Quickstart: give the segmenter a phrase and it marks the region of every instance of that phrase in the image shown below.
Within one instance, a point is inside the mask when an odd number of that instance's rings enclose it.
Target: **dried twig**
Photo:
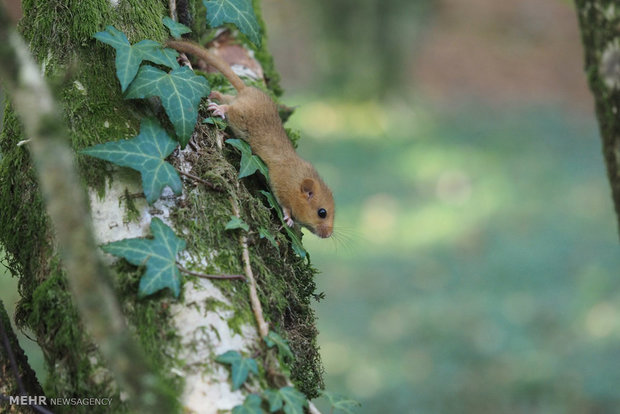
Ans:
[[[249,283],[250,299],[253,312],[258,326],[258,329],[261,339],[267,336],[269,332],[269,327],[263,316],[262,306],[258,297],[256,281],[253,274],[250,261],[247,237],[243,232],[240,237],[240,242],[242,246],[242,255],[246,277]],[[234,215],[240,219],[239,207],[233,199],[231,199],[231,203]]]
[[[177,169],[177,172],[182,175],[186,177],[201,183],[205,185],[211,189],[215,191],[223,191],[222,189],[216,186],[210,182],[203,179],[194,175],[187,173],[184,172]]]
[[[169,0],[169,7],[170,17],[172,20],[177,21],[177,13],[176,0]]]

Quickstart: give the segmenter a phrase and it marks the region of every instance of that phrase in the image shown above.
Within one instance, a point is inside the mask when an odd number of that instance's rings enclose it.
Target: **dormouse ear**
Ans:
[[[309,200],[313,197],[315,189],[315,181],[312,179],[307,178],[302,181],[300,190],[305,196],[307,200]]]

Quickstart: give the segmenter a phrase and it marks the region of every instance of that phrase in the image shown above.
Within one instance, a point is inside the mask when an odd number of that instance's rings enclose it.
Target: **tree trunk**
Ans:
[[[243,273],[242,247],[237,232],[223,229],[233,213],[231,203],[241,206],[239,214],[252,230],[249,236],[249,259],[258,283],[258,295],[271,330],[288,339],[296,360],[287,368],[296,387],[312,399],[322,385],[322,370],[317,347],[314,314],[310,305],[315,289],[312,266],[293,252],[287,237],[278,231],[277,219],[258,192],[265,184],[255,178],[237,180],[238,154],[222,142],[222,134],[199,123],[192,139],[195,144],[174,152],[168,160],[179,169],[217,184],[226,191],[218,193],[191,179],[185,181],[182,196],[165,195],[149,207],[141,193],[139,174],[128,169],[111,169],[109,164],[76,153],[77,166],[88,191],[95,235],[98,243],[148,236],[151,217],[160,217],[188,244],[179,261],[184,268],[205,274]],[[25,138],[18,115],[11,109],[9,96],[0,143],[0,239],[13,274],[19,276],[21,299],[16,317],[18,325],[33,330],[43,351],[49,373],[44,389],[47,397],[112,397],[112,407],[54,406],[54,412],[127,411],[126,396],[113,380],[98,348],[73,303],[57,248],[53,224],[47,216],[27,145],[16,145]],[[248,392],[276,386],[265,374],[251,379],[248,387],[233,392],[227,367],[215,362],[215,356],[232,349],[256,358],[268,370],[275,365],[257,333],[246,283],[238,280],[211,281],[195,277],[186,277],[178,300],[166,291],[138,300],[137,288],[142,269],[109,257],[105,258],[115,274],[115,290],[128,323],[148,359],[178,397],[187,412],[216,413],[242,403]],[[91,36],[109,24],[126,33],[132,44],[146,38],[162,42],[169,36],[160,19],[170,13],[163,2],[154,0],[113,2],[101,0],[44,2],[24,0],[20,29],[54,89],[69,129],[72,147],[75,151],[95,144],[137,136],[141,116],[157,110],[157,106],[123,99],[115,74],[113,49],[94,40]],[[264,72],[267,86],[278,95],[278,77],[264,43],[254,52]],[[200,0],[189,1],[194,40],[206,37],[205,10]],[[277,235],[277,248],[257,235],[262,226]],[[206,115],[204,102],[198,119]],[[253,2],[260,21],[258,1]]]
[[[620,104],[620,32],[618,28],[620,24],[620,8],[616,0],[575,0],[585,53],[585,68],[591,89],[595,98],[596,110],[603,146],[603,152],[620,230],[620,116],[619,112]]]

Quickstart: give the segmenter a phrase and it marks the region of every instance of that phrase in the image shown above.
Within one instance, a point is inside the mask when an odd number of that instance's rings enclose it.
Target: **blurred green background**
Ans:
[[[319,0],[315,2],[264,0],[264,11],[277,68],[282,72],[287,104],[299,106],[289,123],[302,131],[299,153],[312,160],[333,189],[337,202],[337,241],[325,241],[309,235],[304,239],[315,265],[322,271],[317,283],[327,298],[316,306],[328,390],[360,400],[362,413],[620,413],[620,246],[591,98],[583,71],[583,58],[575,12],[570,2],[557,0],[506,2],[487,0]]]
[[[309,234],[304,240],[315,266],[322,271],[317,283],[327,298],[316,306],[328,389],[361,401],[360,413],[616,413],[620,404],[620,247],[590,94],[587,90],[576,18],[570,2],[560,0],[504,2],[489,0],[262,0],[271,48],[286,91],[285,104],[300,105],[288,124],[303,131],[299,154],[313,161],[337,196],[337,228],[334,240],[320,240]],[[14,280],[0,274],[0,297],[11,302],[17,298]],[[24,340],[35,366],[41,366],[41,357],[30,341]]]

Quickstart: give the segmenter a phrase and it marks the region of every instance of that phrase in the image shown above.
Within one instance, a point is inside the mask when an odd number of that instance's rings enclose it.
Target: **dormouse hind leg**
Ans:
[[[219,104],[212,102],[208,104],[208,110],[213,112],[214,115],[219,116],[224,119],[226,118],[226,113],[229,108],[229,104],[236,98],[231,95],[225,95],[217,91],[212,91],[208,98],[212,100],[214,99],[222,103]]]
[[[211,102],[213,103],[209,103],[207,109],[213,113],[214,115],[219,116],[223,119],[227,118],[226,117],[226,114],[229,108],[229,105],[221,105]]]

